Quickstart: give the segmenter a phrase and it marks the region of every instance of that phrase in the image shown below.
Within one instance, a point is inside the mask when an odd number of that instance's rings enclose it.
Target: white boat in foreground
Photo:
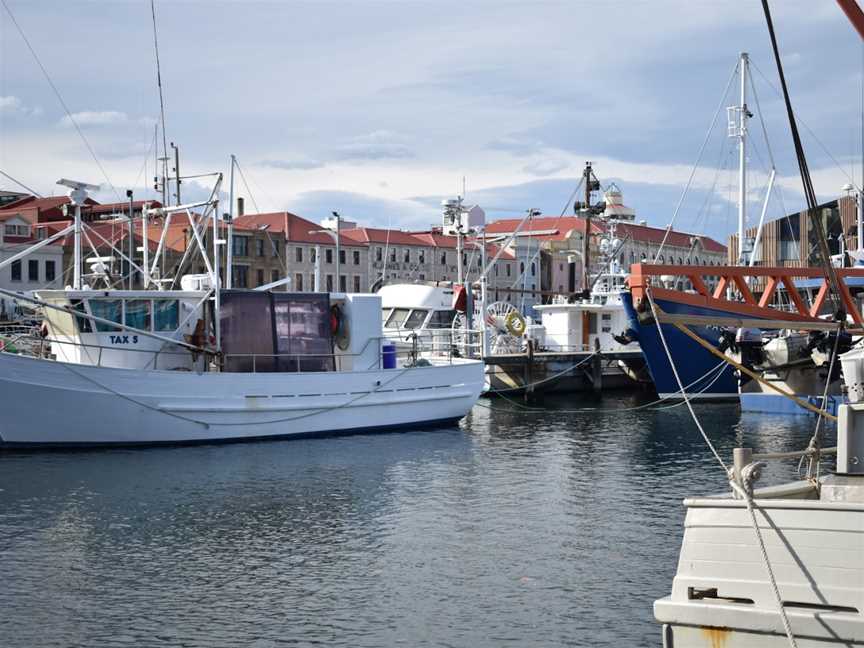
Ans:
[[[762,459],[790,458],[752,454],[748,449],[736,449],[732,494],[685,499],[687,509],[683,541],[671,595],[654,602],[654,615],[663,625],[664,648],[746,648],[864,646],[864,401],[864,352],[858,349],[842,356],[843,370],[853,403],[839,406],[836,473],[818,476],[818,441],[807,451],[789,454],[811,459],[807,479],[783,485],[753,489]],[[794,642],[787,635],[784,615]],[[758,527],[754,527],[751,507]]]

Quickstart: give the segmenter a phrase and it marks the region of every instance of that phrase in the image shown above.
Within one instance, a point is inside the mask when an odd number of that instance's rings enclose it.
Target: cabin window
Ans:
[[[391,308],[382,308],[382,324],[386,323],[388,319],[388,317],[392,310]]]
[[[141,300],[131,299],[126,301],[125,306],[125,314],[124,321],[125,325],[134,328],[144,330],[150,330],[151,324],[151,304],[150,300]]]
[[[400,328],[407,317],[409,313],[409,309],[395,308],[385,323],[386,328]]]
[[[90,308],[91,312],[94,316],[120,324],[122,321],[122,300],[103,300],[90,300]],[[121,327],[112,325],[99,321],[95,321],[96,332],[101,332],[118,331]]]
[[[428,328],[442,329],[443,328],[451,328],[454,319],[456,314],[456,310],[441,310],[439,311],[433,311],[432,316],[429,321]]]
[[[609,313],[603,313],[601,316],[603,321],[610,321],[611,319],[611,314]]]
[[[416,309],[411,311],[409,316],[404,323],[404,328],[413,330],[421,327],[427,316],[429,310],[421,309]]]
[[[154,331],[175,331],[179,326],[179,304],[178,300],[154,300],[153,304],[154,318]]]
[[[76,319],[79,333],[90,333],[93,331],[91,321],[87,315],[84,303],[82,300],[72,300],[70,304],[71,309],[77,312],[81,313],[81,315],[76,315]]]

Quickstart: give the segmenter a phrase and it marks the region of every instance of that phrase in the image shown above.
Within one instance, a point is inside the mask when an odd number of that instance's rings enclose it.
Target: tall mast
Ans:
[[[585,219],[585,231],[582,242],[582,285],[583,299],[588,299],[591,287],[589,274],[590,262],[590,250],[591,218],[592,214],[591,205],[591,196],[594,185],[592,181],[593,172],[591,162],[586,162],[586,166],[584,171],[585,199],[584,207]]]
[[[234,153],[230,157],[229,202],[226,253],[225,284],[226,289],[233,289],[233,277],[232,273],[233,263],[233,232],[234,210],[234,170],[236,163],[236,159]]]
[[[730,127],[730,135],[738,138],[739,148],[738,226],[738,264],[744,264],[748,262],[745,251],[745,231],[747,220],[747,178],[746,174],[747,136],[747,121],[750,116],[747,106],[747,76],[749,68],[749,58],[747,52],[741,52],[740,57],[740,105],[734,109],[736,116],[734,124],[734,133]]]

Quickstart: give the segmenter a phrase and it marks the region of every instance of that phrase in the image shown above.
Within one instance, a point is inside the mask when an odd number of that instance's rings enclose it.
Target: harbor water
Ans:
[[[439,646],[443,647],[544,646],[660,646],[660,631],[652,616],[652,601],[669,593],[682,535],[683,497],[727,490],[724,476],[683,407],[634,410],[649,399],[641,396],[606,396],[599,402],[571,396],[548,399],[537,412],[503,399],[482,400],[459,425],[444,429],[349,437],[168,448],[89,450],[65,452],[0,452],[0,644],[6,648],[41,646]],[[724,459],[739,444],[770,452],[804,448],[813,430],[814,418],[741,416],[735,404],[699,404],[696,410]],[[762,480],[764,484],[794,479],[796,461],[772,464]]]

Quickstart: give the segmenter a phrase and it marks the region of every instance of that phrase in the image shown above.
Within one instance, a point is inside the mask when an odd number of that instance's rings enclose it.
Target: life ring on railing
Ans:
[[[505,328],[510,334],[516,337],[521,337],[526,332],[526,320],[518,311],[512,311],[505,316]]]
[[[350,333],[347,320],[342,309],[338,304],[333,304],[330,310],[330,318],[331,334],[337,347],[341,350],[347,350],[350,345]]]

